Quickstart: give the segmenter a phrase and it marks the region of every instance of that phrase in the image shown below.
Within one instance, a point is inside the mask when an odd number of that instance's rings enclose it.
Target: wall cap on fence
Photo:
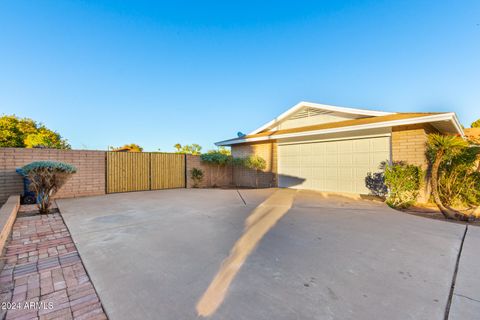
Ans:
[[[15,151],[17,150],[31,152],[37,152],[37,151],[49,153],[47,152],[90,152],[103,153],[108,152],[108,150],[86,149],[68,149],[48,148],[33,148],[13,147],[2,147],[1,146],[0,151]]]
[[[6,201],[0,209],[0,254],[3,253],[4,247],[7,240],[9,236],[17,215],[20,205],[20,195],[14,195],[9,197],[7,201]],[[2,267],[2,261],[0,261],[0,267]]]

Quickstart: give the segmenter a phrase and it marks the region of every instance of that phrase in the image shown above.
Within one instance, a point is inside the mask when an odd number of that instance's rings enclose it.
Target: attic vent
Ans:
[[[292,115],[289,119],[296,119],[305,118],[322,114],[332,113],[329,111],[323,110],[315,108],[306,108]]]

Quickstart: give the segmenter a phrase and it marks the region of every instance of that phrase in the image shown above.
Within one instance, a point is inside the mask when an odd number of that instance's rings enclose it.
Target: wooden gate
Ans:
[[[106,182],[107,193],[153,190],[185,187],[185,158],[184,154],[164,153],[128,152],[107,152],[106,165]]]
[[[185,188],[185,155],[181,154],[167,153],[150,153],[150,172],[151,178],[150,189],[153,190],[175,188]]]

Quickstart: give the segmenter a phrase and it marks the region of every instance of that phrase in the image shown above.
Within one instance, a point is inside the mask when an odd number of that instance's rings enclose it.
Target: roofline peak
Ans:
[[[301,101],[277,117],[258,128],[253,131],[248,133],[249,135],[258,133],[285,119],[287,117],[304,107],[308,107],[320,109],[335,112],[363,115],[372,116],[381,116],[385,115],[394,114],[394,112],[387,112],[364,109],[344,107],[322,104],[305,101]]]

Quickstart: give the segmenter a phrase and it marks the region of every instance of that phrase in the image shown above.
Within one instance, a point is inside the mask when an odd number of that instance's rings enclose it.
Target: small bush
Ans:
[[[212,151],[212,152],[201,154],[200,157],[203,162],[210,164],[222,166],[227,165],[229,164],[232,158],[231,156],[217,151]]]
[[[477,161],[480,150],[478,147],[465,147],[460,153],[448,159],[441,164],[439,170],[438,189],[440,198],[443,203],[448,206],[464,208],[465,207],[472,207],[480,205],[480,172],[477,171],[478,166],[476,166]]]
[[[384,199],[388,193],[388,189],[386,185],[385,186],[385,181],[384,172],[369,172],[366,177],[365,180],[366,185],[373,195],[380,197]]]
[[[244,167],[245,165],[245,158],[237,157],[233,157],[231,161],[231,164],[234,166]]]
[[[204,174],[203,170],[196,168],[194,168],[190,170],[190,174],[191,178],[193,181],[193,186],[194,188],[198,188],[203,179],[204,175]]]
[[[257,155],[250,155],[243,160],[243,164],[246,168],[256,170],[255,181],[256,188],[258,188],[258,171],[263,170],[266,168],[266,160],[261,157]]]
[[[386,203],[390,206],[396,208],[406,208],[410,206],[415,202],[418,195],[423,177],[423,172],[420,167],[402,162],[395,162],[392,164],[385,164],[384,178],[385,184],[388,189],[388,193]]]
[[[212,183],[214,187],[217,186],[219,180],[225,176],[226,172],[224,169],[224,167],[231,164],[232,160],[232,156],[231,156],[219,151],[215,150],[200,155],[201,161],[208,164],[213,165],[216,169],[214,175],[212,179]],[[210,170],[210,175],[212,175],[212,170]]]
[[[30,187],[37,197],[37,204],[41,213],[44,214],[49,212],[49,208],[51,204],[51,198],[65,183],[72,174],[76,173],[76,168],[72,165],[66,163],[51,161],[35,161],[21,168],[23,172],[31,182]]]

